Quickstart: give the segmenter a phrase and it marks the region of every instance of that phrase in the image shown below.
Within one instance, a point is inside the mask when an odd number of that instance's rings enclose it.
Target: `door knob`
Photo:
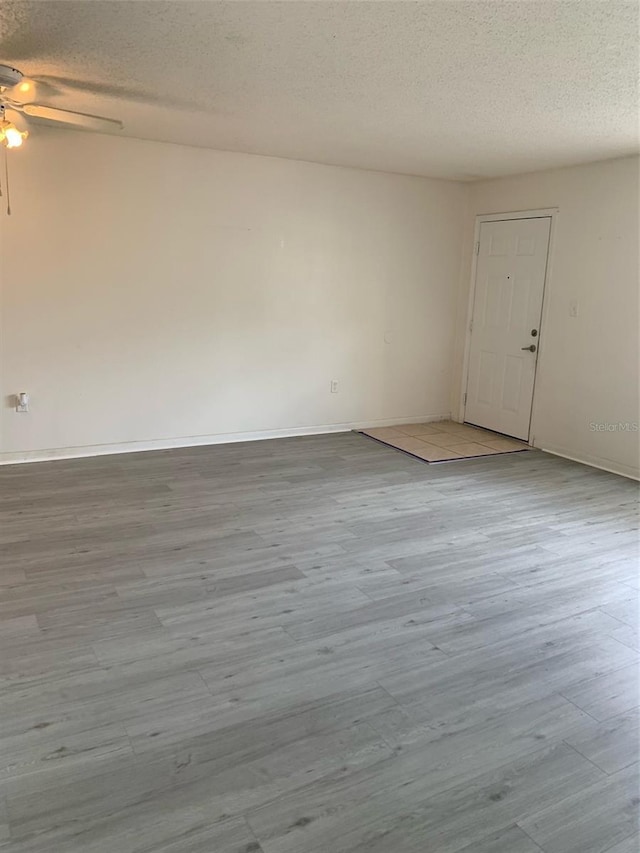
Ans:
[[[536,348],[537,349],[535,344],[531,344],[531,345],[524,347],[520,348],[524,351],[536,352]]]

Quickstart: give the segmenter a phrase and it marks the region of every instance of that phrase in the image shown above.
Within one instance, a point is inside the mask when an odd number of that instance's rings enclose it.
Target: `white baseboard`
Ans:
[[[564,448],[553,445],[543,444],[545,445],[535,445],[539,449],[550,454],[559,456],[568,460],[580,463],[635,480],[640,480],[640,470],[614,461],[593,456],[587,454],[581,455],[577,455],[573,452]]]
[[[417,422],[432,422],[450,419],[450,413],[434,415],[418,415],[366,421],[248,432],[230,433],[172,438],[109,444],[105,444],[0,453],[0,465],[4,465],[78,458],[117,454],[242,442],[343,432],[359,429],[387,426]]]

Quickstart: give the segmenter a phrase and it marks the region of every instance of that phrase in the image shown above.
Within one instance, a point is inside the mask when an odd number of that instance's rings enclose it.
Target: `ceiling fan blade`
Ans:
[[[87,129],[96,130],[123,129],[123,123],[119,120],[68,110],[30,103],[22,106],[21,110],[28,116],[62,123]]]
[[[147,103],[167,103],[164,93],[153,94],[147,91],[135,88],[118,85],[108,82],[102,82],[95,80],[82,80],[70,77],[39,74],[35,79],[36,83],[47,87],[52,91],[68,95],[79,92],[95,96],[102,96],[110,98]]]

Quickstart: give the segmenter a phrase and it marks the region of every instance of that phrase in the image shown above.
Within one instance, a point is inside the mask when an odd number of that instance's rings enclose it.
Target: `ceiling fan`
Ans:
[[[12,122],[8,121],[5,116],[5,109],[11,109],[30,117],[37,118],[95,131],[120,129],[124,126],[120,120],[34,103],[38,86],[37,82],[27,77],[19,70],[8,65],[0,64],[0,141],[8,148],[18,148],[29,134],[19,131]]]

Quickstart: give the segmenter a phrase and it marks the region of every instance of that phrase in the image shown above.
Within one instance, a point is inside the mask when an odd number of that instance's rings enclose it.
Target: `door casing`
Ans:
[[[463,370],[458,409],[460,422],[465,422],[466,394],[468,380],[472,321],[475,297],[477,264],[477,248],[480,237],[480,227],[483,222],[488,222],[547,217],[551,220],[546,272],[543,291],[542,310],[538,348],[538,357],[535,375],[529,436],[529,446],[535,446],[536,407],[536,391],[541,376],[546,367],[544,333],[550,302],[549,295],[552,272],[555,236],[559,211],[558,207],[520,211],[482,214],[476,216],[475,223],[472,261],[465,331]]]

